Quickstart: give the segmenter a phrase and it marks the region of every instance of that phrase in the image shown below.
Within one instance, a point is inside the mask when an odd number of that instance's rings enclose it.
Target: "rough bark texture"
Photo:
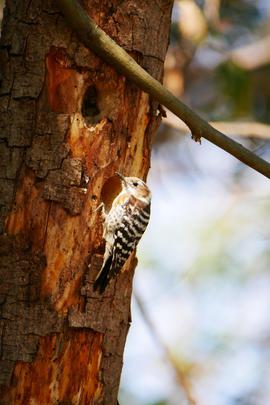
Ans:
[[[96,208],[102,200],[109,206],[120,185],[114,176],[115,170],[145,178],[150,164],[151,139],[160,121],[156,106],[148,97],[79,43],[76,36],[70,31],[57,7],[57,2],[49,0],[7,0],[4,16],[1,41],[0,134],[0,164],[1,218],[0,241],[1,258],[0,281],[0,404],[116,404],[124,346],[130,320],[129,308],[133,273],[136,262],[134,254],[125,266],[126,270],[115,283],[111,284],[102,297],[92,291],[92,284],[101,264],[104,247],[102,237],[102,219]],[[167,0],[144,2],[140,0],[88,1],[83,2],[87,11],[96,22],[158,80],[162,78],[164,60],[167,47],[172,2]]]

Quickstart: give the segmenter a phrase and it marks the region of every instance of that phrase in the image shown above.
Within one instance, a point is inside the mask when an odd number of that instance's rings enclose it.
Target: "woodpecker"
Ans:
[[[125,263],[131,254],[135,249],[145,230],[149,221],[150,215],[151,193],[144,181],[136,177],[124,177],[121,173],[115,172],[120,177],[122,185],[122,190],[113,201],[112,206],[108,214],[104,214],[104,226],[103,237],[106,243],[103,264],[94,284],[94,290],[98,290],[101,295],[104,292],[111,279],[115,278],[120,272]]]

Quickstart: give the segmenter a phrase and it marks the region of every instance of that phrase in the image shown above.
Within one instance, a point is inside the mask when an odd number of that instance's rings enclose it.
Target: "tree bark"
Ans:
[[[97,208],[102,200],[108,209],[120,186],[114,175],[116,170],[124,174],[145,178],[149,169],[151,142],[160,120],[157,103],[150,100],[148,95],[130,83],[82,45],[69,28],[57,7],[57,2],[50,0],[8,0],[5,8],[1,41],[0,134],[0,184],[1,196],[0,246],[1,252],[0,285],[0,404],[116,404],[125,341],[130,321],[130,301],[133,273],[136,263],[135,254],[125,265],[125,272],[100,296],[92,290],[93,281],[101,265],[104,249],[102,237],[102,218]],[[161,80],[168,41],[172,1],[144,2],[139,0],[109,1],[84,0],[84,6],[89,14],[118,44],[122,46],[154,77]]]

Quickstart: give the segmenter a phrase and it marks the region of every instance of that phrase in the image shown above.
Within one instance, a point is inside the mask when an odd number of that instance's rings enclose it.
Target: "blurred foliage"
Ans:
[[[172,24],[172,42],[168,54],[169,59],[174,54],[175,64],[170,63],[174,70],[171,80],[175,80],[175,71],[178,67],[178,75],[184,83],[185,91],[177,94],[182,97],[194,108],[209,119],[222,120],[238,119],[247,117],[255,119],[259,119],[263,122],[269,122],[270,91],[267,82],[270,72],[270,65],[265,65],[256,70],[248,71],[242,66],[237,66],[231,61],[230,52],[256,41],[270,30],[270,22],[259,1],[235,0],[220,2],[218,21],[214,25],[205,17],[205,23],[209,23],[208,37],[203,37],[205,31],[202,21],[204,1],[196,2],[201,8],[201,15],[193,8],[196,3],[191,0],[181,0],[175,3],[176,10],[174,13],[175,19]],[[175,85],[170,85],[170,66],[165,72],[165,83],[172,91]],[[181,4],[186,6],[193,4],[189,11],[189,19],[185,18],[185,13],[181,12]],[[190,33],[190,39],[188,40],[189,29],[185,29],[188,20],[194,29]],[[196,44],[192,38],[197,37],[202,39]],[[207,0],[209,4],[211,10],[211,1]],[[181,23],[181,14],[184,19]]]
[[[221,93],[224,95],[224,101],[227,102],[230,107],[228,110],[227,115],[230,119],[239,117],[244,116],[244,117],[252,115],[252,109],[251,105],[252,101],[252,89],[251,91],[252,84],[250,78],[250,74],[244,70],[234,65],[232,62],[228,61],[228,62],[220,65],[217,69],[217,77],[216,75],[217,84],[220,88]],[[225,118],[223,115],[223,119]]]
[[[221,20],[225,20],[229,21],[233,26],[234,24],[236,31],[240,26],[247,27],[250,29],[256,29],[260,21],[261,16],[260,9],[258,2],[254,1],[228,0],[222,0],[221,3],[220,12],[220,16]]]

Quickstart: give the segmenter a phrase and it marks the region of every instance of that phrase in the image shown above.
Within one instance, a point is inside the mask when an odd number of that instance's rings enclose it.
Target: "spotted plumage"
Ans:
[[[145,230],[149,221],[150,215],[151,194],[149,188],[142,180],[135,177],[125,177],[118,173],[122,181],[122,192],[117,196],[113,202],[112,207],[105,219],[103,236],[106,241],[104,259],[103,264],[94,284],[94,289],[103,293],[110,280],[118,275],[128,258],[135,249]]]

